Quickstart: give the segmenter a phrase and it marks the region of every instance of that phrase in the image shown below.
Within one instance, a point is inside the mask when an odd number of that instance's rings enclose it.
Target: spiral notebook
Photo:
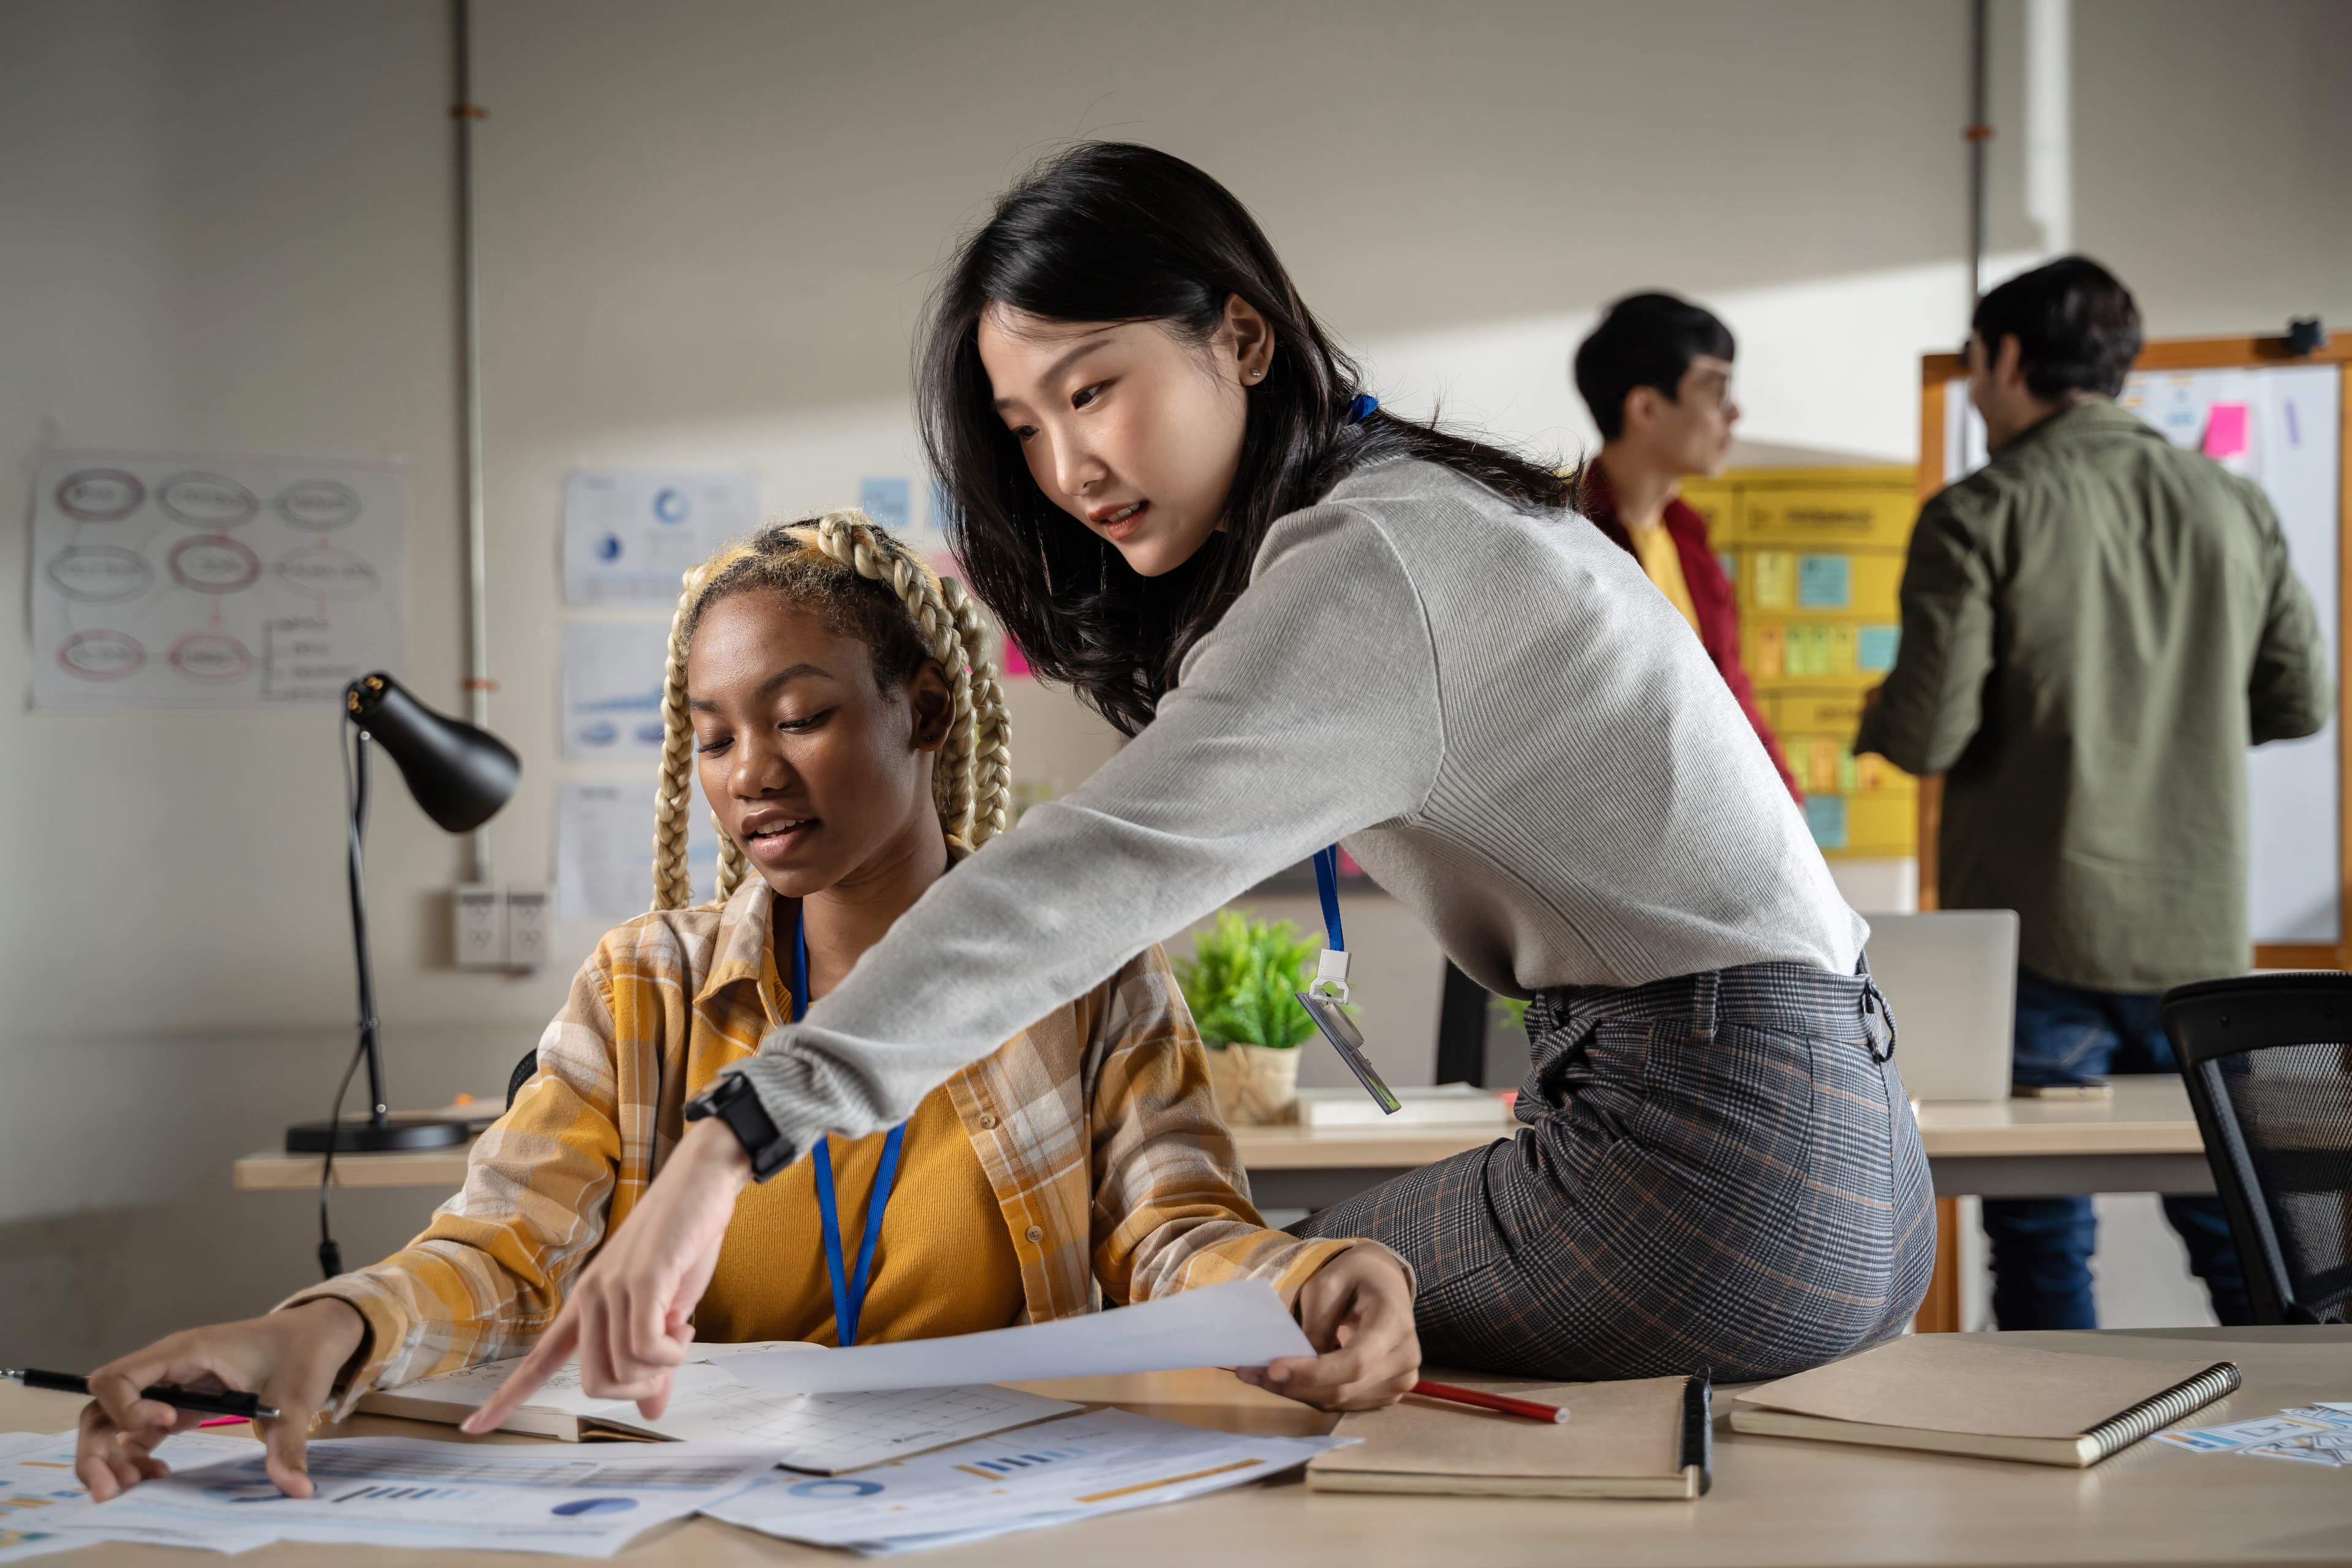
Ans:
[[[2085,1468],[2234,1391],[2242,1382],[2239,1367],[2229,1362],[2060,1352],[1951,1334],[1913,1334],[1820,1368],[1746,1391],[1735,1398],[1729,1422],[1736,1432],[1907,1448]]]
[[[1704,1376],[1675,1376],[1599,1384],[1562,1384],[1438,1372],[1443,1380],[1568,1407],[1570,1419],[1558,1425],[1411,1396],[1394,1406],[1343,1416],[1334,1435],[1357,1441],[1318,1456],[1307,1465],[1307,1484],[1313,1489],[1483,1496],[1684,1500],[1700,1497],[1710,1485],[1710,1385]]]

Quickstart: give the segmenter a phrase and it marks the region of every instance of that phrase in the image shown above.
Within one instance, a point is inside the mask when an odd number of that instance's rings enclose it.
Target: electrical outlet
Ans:
[[[547,889],[509,888],[506,893],[506,963],[509,969],[532,972],[548,959],[550,901]]]
[[[507,933],[506,901],[499,888],[485,883],[457,886],[452,895],[454,964],[460,969],[499,969],[507,963]]]

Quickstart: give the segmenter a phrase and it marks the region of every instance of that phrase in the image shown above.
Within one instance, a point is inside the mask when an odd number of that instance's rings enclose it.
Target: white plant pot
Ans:
[[[1297,1114],[1297,1084],[1299,1052],[1297,1047],[1278,1048],[1239,1043],[1208,1050],[1213,1092],[1220,1114],[1229,1125],[1244,1126],[1285,1124],[1295,1121]]]

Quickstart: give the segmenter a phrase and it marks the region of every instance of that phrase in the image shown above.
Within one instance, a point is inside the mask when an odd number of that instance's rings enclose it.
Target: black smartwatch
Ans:
[[[740,1073],[725,1073],[708,1091],[685,1103],[684,1115],[688,1122],[717,1116],[730,1129],[750,1158],[753,1180],[763,1183],[793,1162],[797,1152],[791,1142],[779,1133],[747,1079]]]

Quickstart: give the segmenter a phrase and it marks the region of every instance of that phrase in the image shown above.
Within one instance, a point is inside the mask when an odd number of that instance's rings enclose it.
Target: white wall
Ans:
[[[1749,435],[1772,450],[1907,460],[1916,355],[1960,331],[1965,6],[1800,0],[1776,5],[1203,4],[1154,7],[878,3],[852,7],[486,0],[477,5],[481,217],[496,724],[525,755],[526,790],[495,826],[502,875],[548,875],[555,742],[555,498],[568,466],[677,462],[756,466],[772,510],[835,503],[860,473],[913,468],[904,408],[908,329],[948,238],[1024,163],[1073,134],[1139,137],[1202,162],[1253,204],[1318,308],[1404,404],[1435,395],[1514,437],[1573,447],[1586,429],[1563,377],[1578,325],[1617,292],[1663,282],[1716,300],[1740,332]],[[0,11],[0,447],[22,481],[40,444],[406,456],[412,468],[408,678],[427,700],[457,707],[460,652],[445,8],[421,0],[18,0]],[[231,1193],[226,1163],[326,1107],[352,1016],[330,710],[67,717],[8,703],[0,733],[0,1349],[30,1360],[87,1361],[188,1319],[257,1310],[307,1277],[309,1200]],[[2074,236],[2134,282],[2158,333],[2273,328],[2291,309],[2352,322],[2342,79],[2352,15],[2334,5],[2077,2]],[[562,927],[556,965],[520,981],[446,970],[439,903],[461,853],[394,795],[373,828],[377,962],[398,1101],[496,1089],[597,931]],[[1019,772],[1076,780],[1108,750],[1108,733],[1051,693],[1020,695]],[[1357,926],[1400,982],[1378,1013],[1402,1058],[1435,1015],[1434,950],[1381,915]],[[378,1253],[423,1216],[425,1194],[339,1198],[348,1256]],[[2005,142],[1997,244],[2034,250]],[[0,599],[23,604],[26,549],[0,541]],[[26,689],[23,636],[0,641],[0,691]],[[2014,84],[2019,11],[2001,7],[2003,81]]]

